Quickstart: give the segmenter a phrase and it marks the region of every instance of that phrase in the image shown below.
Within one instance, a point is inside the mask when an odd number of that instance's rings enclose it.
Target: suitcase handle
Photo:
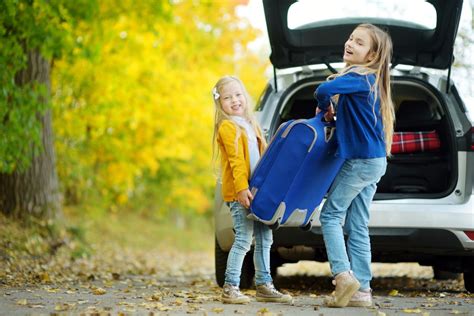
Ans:
[[[293,127],[295,125],[307,121],[304,119],[299,119],[294,121],[287,126],[283,132],[281,137],[284,138],[286,138]]]
[[[315,144],[318,136],[316,131],[314,127],[306,123],[307,120],[305,119],[299,119],[294,121],[286,127],[281,136],[282,138],[286,138],[290,132],[293,127],[298,124],[304,124],[304,125],[312,130],[314,134],[313,140],[309,147],[308,148],[308,153],[311,152],[311,151]]]
[[[324,127],[325,137],[325,142],[328,143],[333,137],[335,133],[335,127],[327,126]]]

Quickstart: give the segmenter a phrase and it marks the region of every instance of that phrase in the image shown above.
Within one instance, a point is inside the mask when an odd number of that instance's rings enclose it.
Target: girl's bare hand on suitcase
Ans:
[[[333,121],[334,119],[335,114],[333,105],[331,104],[328,108],[325,114],[324,115],[325,120],[328,122]],[[316,107],[316,115],[317,115],[323,111],[318,107]]]
[[[335,113],[333,105],[332,104],[328,107],[327,111],[324,115],[325,120],[328,122],[330,122],[334,120]]]
[[[251,201],[253,200],[253,196],[249,189],[246,189],[239,192],[238,192],[237,196],[238,202],[244,206],[244,207],[249,208],[250,206]]]

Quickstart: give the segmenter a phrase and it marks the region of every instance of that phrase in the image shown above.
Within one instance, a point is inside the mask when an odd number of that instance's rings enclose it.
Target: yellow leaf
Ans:
[[[172,310],[172,308],[167,306],[164,306],[157,308],[161,311],[168,311]]]
[[[45,273],[41,273],[40,276],[41,281],[47,283],[45,282],[49,282],[51,281],[50,277],[48,273],[44,272]]]
[[[151,300],[154,301],[159,301],[163,298],[162,297],[161,293],[155,293],[151,296]]]
[[[25,299],[21,299],[16,302],[17,305],[21,305],[24,306],[28,304],[27,300]]]
[[[96,288],[92,290],[92,293],[95,295],[104,295],[106,292],[106,290],[102,288]]]
[[[389,294],[387,295],[392,296],[397,296],[399,292],[397,291],[399,290],[393,289],[389,292]]]
[[[56,304],[54,310],[57,311],[66,311],[69,307],[68,305],[64,304]]]
[[[221,313],[225,310],[224,309],[219,307],[216,307],[212,308],[212,311],[216,313]]]
[[[413,313],[417,314],[423,312],[419,309],[418,308],[414,309],[403,309],[403,312],[406,313]]]

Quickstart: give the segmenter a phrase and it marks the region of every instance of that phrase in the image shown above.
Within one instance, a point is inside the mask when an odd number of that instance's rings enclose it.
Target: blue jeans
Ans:
[[[273,242],[273,237],[271,229],[263,223],[246,218],[249,211],[238,202],[229,202],[233,222],[233,226],[235,231],[235,237],[234,242],[228,256],[224,282],[235,286],[239,286],[242,266],[246,253],[250,250],[254,234],[255,236],[255,245],[253,258],[255,269],[255,284],[260,285],[273,281],[270,272],[270,249]]]
[[[352,270],[361,285],[360,290],[369,289],[372,276],[370,264],[371,260],[371,249],[368,225],[370,216],[369,211],[370,204],[376,191],[376,184],[385,173],[387,164],[385,157],[370,159],[354,159],[346,160],[328,192],[328,197],[322,209],[320,216],[321,226],[331,271],[334,276],[342,272]],[[344,238],[344,232],[347,236],[347,250]]]

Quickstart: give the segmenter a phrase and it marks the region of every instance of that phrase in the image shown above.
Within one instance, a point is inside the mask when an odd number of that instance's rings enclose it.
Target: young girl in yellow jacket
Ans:
[[[240,80],[232,76],[224,76],[217,82],[212,91],[215,105],[215,118],[213,142],[217,147],[221,160],[222,192],[224,200],[230,208],[235,234],[234,242],[228,257],[225,275],[225,281],[221,298],[224,303],[243,304],[250,302],[250,298],[240,292],[239,287],[242,264],[245,256],[251,247],[253,234],[255,238],[254,260],[255,270],[256,297],[257,301],[272,302],[291,302],[292,298],[290,295],[281,293],[275,289],[270,272],[270,250],[273,240],[272,232],[269,227],[259,222],[247,218],[248,210],[253,197],[249,189],[249,179],[266,145],[256,121],[251,112],[248,93]]]

